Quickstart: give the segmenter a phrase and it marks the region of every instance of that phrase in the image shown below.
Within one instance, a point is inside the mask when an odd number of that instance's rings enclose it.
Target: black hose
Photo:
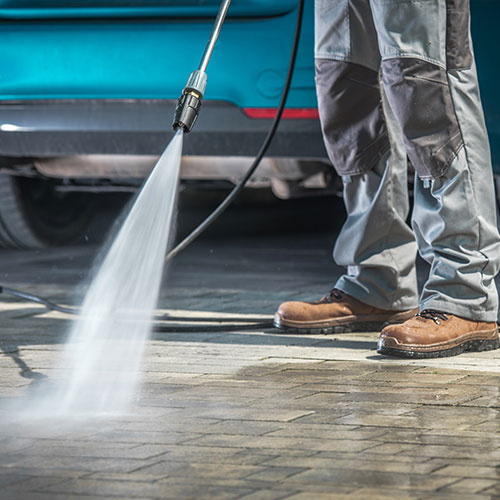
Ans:
[[[0,293],[2,293],[24,299],[33,302],[38,303],[46,307],[47,309],[75,315],[79,314],[79,311],[77,309],[60,305],[50,301],[38,296],[24,292],[4,286],[0,286]]]
[[[170,322],[170,325],[156,325],[152,328],[157,332],[194,333],[200,331],[200,327],[192,325],[188,326],[177,325],[173,326],[172,323],[211,323],[207,326],[203,326],[203,331],[206,332],[214,331],[218,332],[239,330],[237,331],[272,328],[272,321],[261,318],[253,320],[249,318],[233,317],[221,316],[223,317],[198,317],[172,316],[163,314],[153,317],[153,321],[160,322],[158,321]],[[80,310],[70,307],[62,306],[38,296],[0,285],[0,293],[2,293],[43,305],[48,309],[72,315],[78,315]],[[213,323],[219,323],[214,326]]]
[[[261,148],[250,167],[245,175],[218,207],[199,225],[183,240],[170,251],[166,256],[166,260],[170,260],[190,244],[208,228],[228,207],[241,191],[256,170],[267,151],[274,137],[282,116],[286,103],[290,89],[295,66],[300,38],[304,7],[305,0],[299,0],[296,27],[288,71],[283,90],[280,103],[274,120]]]
[[[218,207],[198,226],[183,240],[166,255],[166,260],[170,260],[191,243],[207,229],[228,207],[241,191],[256,170],[267,151],[274,137],[282,116],[286,103],[290,89],[296,61],[301,32],[305,0],[299,0],[295,33],[288,70],[279,106],[277,112],[270,129],[259,151],[252,164],[245,175]],[[74,315],[80,314],[78,310],[74,308],[62,306],[40,297],[7,287],[0,286],[0,292],[44,305],[48,309]],[[170,318],[172,321],[176,318]],[[257,325],[250,325],[254,327]]]

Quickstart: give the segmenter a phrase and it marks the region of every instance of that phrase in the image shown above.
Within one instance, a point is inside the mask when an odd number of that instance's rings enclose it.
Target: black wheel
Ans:
[[[0,246],[15,248],[39,248],[54,245],[59,245],[71,243],[82,237],[93,213],[93,197],[86,193],[61,192],[56,189],[57,181],[49,179],[18,177],[0,173]]]

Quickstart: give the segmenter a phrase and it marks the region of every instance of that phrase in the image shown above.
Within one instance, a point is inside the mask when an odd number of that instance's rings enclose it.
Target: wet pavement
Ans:
[[[147,347],[143,368],[144,386],[131,415],[65,423],[18,419],[5,403],[19,399],[41,380],[65,376],[53,368],[72,318],[62,313],[48,311],[42,306],[0,294],[0,420],[0,498],[29,500],[142,499],[189,499],[296,500],[406,498],[479,499],[500,498],[500,351],[467,354],[454,358],[406,361],[379,356],[375,350],[377,333],[333,335],[279,335],[268,323],[280,301],[299,298],[312,299],[327,291],[341,271],[330,261],[331,235],[287,234],[265,237],[215,238],[194,244],[171,265],[166,276],[153,335]],[[36,252],[1,251],[1,283],[66,304],[75,304],[81,291],[77,284],[90,268],[96,248],[82,246]]]

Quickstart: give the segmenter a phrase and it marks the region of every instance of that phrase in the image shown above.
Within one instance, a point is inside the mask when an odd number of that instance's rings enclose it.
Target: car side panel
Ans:
[[[29,22],[17,21],[0,21],[0,100],[99,98],[108,99],[170,99],[177,98],[192,70],[197,68],[212,26],[213,19],[175,20],[169,19],[87,20],[42,20]],[[226,22],[208,69],[208,83],[206,99],[224,100],[241,107],[273,107],[278,103],[287,70],[294,29],[295,11],[285,15],[264,19],[230,19]],[[292,107],[314,107],[316,103],[313,71],[313,24],[312,19],[313,1],[307,4],[307,12],[294,82],[288,105]]]

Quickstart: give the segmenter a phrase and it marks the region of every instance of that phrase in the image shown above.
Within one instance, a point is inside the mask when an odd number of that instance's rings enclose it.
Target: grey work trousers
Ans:
[[[343,179],[347,219],[333,249],[335,261],[348,269],[335,286],[369,305],[385,309],[402,310],[414,308],[439,310],[477,321],[497,321],[498,296],[494,280],[500,266],[500,241],[496,221],[495,198],[489,146],[479,93],[470,32],[468,0],[316,0],[316,79],[320,116],[326,148],[334,166]],[[429,276],[419,298],[417,287],[415,264],[417,249],[430,266]],[[411,229],[406,222],[409,209],[407,177],[409,160],[416,170]]]

